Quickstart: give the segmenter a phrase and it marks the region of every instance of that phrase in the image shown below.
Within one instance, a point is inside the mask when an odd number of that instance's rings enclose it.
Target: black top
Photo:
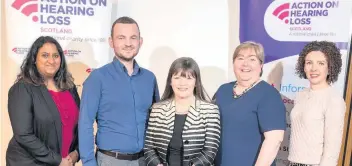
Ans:
[[[184,125],[186,120],[187,114],[176,114],[175,117],[173,134],[169,144],[168,151],[168,162],[170,166],[182,166],[182,161],[183,143],[182,135],[183,127]]]

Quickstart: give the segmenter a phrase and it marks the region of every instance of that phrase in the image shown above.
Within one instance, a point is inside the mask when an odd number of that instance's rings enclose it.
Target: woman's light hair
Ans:
[[[264,50],[263,46],[259,43],[258,43],[251,41],[247,41],[242,43],[238,46],[237,46],[233,54],[233,61],[235,60],[238,55],[239,52],[243,50],[252,49],[256,54],[255,56],[259,59],[261,64],[265,63],[264,62]]]

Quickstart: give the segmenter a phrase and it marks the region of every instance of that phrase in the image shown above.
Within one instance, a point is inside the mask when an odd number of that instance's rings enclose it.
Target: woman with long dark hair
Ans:
[[[6,160],[7,166],[17,166],[50,165],[61,166],[72,165],[79,160],[78,147],[77,124],[80,100],[72,77],[68,70],[63,51],[60,45],[54,38],[46,36],[41,36],[34,42],[22,64],[20,72],[14,84],[10,89],[8,95],[8,108],[11,124],[13,131],[13,136],[9,143],[6,155]]]
[[[147,166],[161,166],[165,165],[176,166],[182,166],[197,165],[208,166],[212,165],[218,149],[220,137],[220,118],[218,108],[216,105],[210,103],[201,81],[200,71],[196,62],[191,58],[182,57],[174,61],[170,67],[165,90],[163,95],[161,101],[153,105],[149,120],[148,126],[146,134],[145,146],[144,150]]]

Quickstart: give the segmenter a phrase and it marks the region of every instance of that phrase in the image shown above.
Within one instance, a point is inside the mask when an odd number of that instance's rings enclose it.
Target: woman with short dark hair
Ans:
[[[71,74],[68,72],[64,54],[62,48],[54,38],[46,36],[41,36],[34,42],[22,64],[20,72],[14,84],[10,89],[8,95],[8,108],[11,124],[13,131],[13,136],[9,143],[6,155],[6,162],[8,166],[57,165],[63,166],[72,165],[79,160],[78,148],[77,127],[80,100]]]
[[[201,81],[200,71],[196,62],[191,58],[182,57],[174,61],[170,67],[165,90],[161,101],[153,105],[149,120],[146,136],[144,152],[147,166],[161,166],[165,165],[174,166],[196,166],[200,165],[204,166],[208,166],[212,165],[218,149],[220,137],[220,118],[218,108],[216,105],[210,103]]]

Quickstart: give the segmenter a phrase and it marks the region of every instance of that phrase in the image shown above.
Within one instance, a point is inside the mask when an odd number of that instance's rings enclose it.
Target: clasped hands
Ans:
[[[74,151],[70,153],[67,157],[64,158],[63,157],[59,166],[74,166],[78,159],[78,152],[76,151]]]
[[[159,164],[156,166],[165,166],[163,164]],[[196,166],[194,164],[191,166]]]

